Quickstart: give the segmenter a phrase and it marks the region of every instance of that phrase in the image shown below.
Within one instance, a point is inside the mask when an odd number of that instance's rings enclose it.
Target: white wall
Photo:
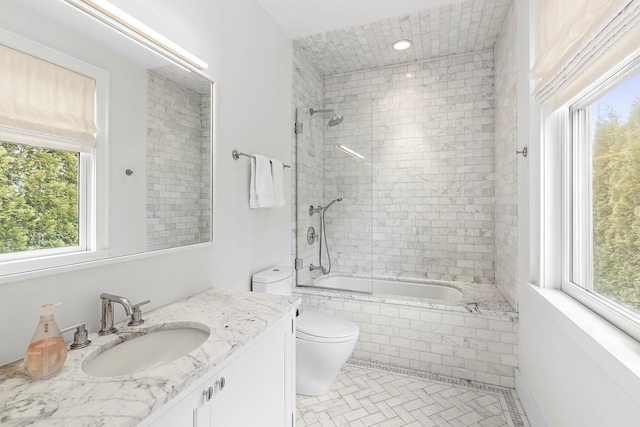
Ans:
[[[536,42],[537,0],[517,0],[516,4],[518,52],[518,149],[528,145],[529,153],[528,159],[518,158],[518,246],[519,368],[524,384],[535,402],[523,399],[526,411],[537,410],[547,427],[570,427],[637,426],[640,412],[640,344],[627,336],[557,289],[560,281],[553,278],[557,275],[558,256],[551,250],[549,241],[555,238],[553,231],[544,228],[543,218],[559,214],[558,204],[551,200],[542,201],[541,190],[544,185],[555,186],[559,180],[551,178],[558,172],[544,163],[545,150],[553,147],[542,147],[538,123],[538,106],[530,99],[531,88],[526,76],[531,64]],[[541,289],[528,283],[548,288]]]
[[[250,210],[248,206],[249,159],[232,160],[231,152],[234,148],[246,153],[261,153],[291,163],[290,152],[291,130],[290,126],[291,74],[292,48],[289,39],[264,10],[253,0],[215,2],[203,0],[182,0],[179,5],[174,0],[161,0],[151,3],[145,0],[115,0],[115,4],[209,63],[208,73],[216,82],[215,130],[214,225],[215,248],[211,267],[215,270],[215,286],[249,290],[251,273],[277,263],[290,263],[290,248],[289,244],[290,222],[289,208]],[[290,195],[290,169],[285,171],[285,195]]]
[[[254,210],[248,209],[249,159],[233,160],[230,152],[235,148],[248,153],[259,152],[290,163],[291,42],[285,34],[254,0],[215,1],[191,0],[177,2],[170,0],[129,0],[114,2],[145,23],[209,63],[208,73],[216,82],[214,209],[214,245],[147,256],[134,256],[116,263],[96,264],[80,270],[57,274],[50,274],[0,285],[0,343],[0,366],[22,357],[37,323],[40,305],[47,302],[62,302],[56,313],[60,327],[87,319],[90,331],[99,329],[100,307],[99,294],[104,291],[123,295],[135,302],[149,298],[152,302],[149,308],[161,306],[213,286],[249,291],[251,273],[276,263],[290,262],[290,209]],[[132,151],[114,144],[111,149],[111,175],[112,214],[125,226],[144,204],[135,194],[140,187],[144,193],[144,182],[126,181],[121,173],[132,160]],[[288,169],[285,173],[285,195],[290,194]],[[3,14],[7,10],[9,2],[3,0]]]
[[[540,290],[531,286],[524,286],[519,289],[520,304],[519,359],[519,369],[548,427],[571,427],[636,426],[640,412],[640,344],[595,315],[560,290]]]

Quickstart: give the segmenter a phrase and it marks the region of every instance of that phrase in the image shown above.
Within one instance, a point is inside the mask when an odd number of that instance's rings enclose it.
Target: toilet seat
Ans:
[[[341,343],[351,341],[357,339],[359,334],[359,326],[350,320],[315,312],[307,312],[305,311],[296,318],[296,338],[304,340],[322,343]]]

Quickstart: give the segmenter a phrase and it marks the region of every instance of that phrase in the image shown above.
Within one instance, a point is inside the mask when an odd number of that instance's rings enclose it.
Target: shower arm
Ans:
[[[315,113],[333,112],[336,110],[332,109],[325,109],[315,110],[312,108],[310,108],[309,111],[310,115],[317,114]]]
[[[315,113],[331,112],[331,118],[328,123],[328,125],[332,127],[337,125],[341,123],[342,122],[344,118],[342,115],[335,113],[335,109],[328,109],[314,110],[315,109],[311,108],[310,107],[309,112],[312,117]]]

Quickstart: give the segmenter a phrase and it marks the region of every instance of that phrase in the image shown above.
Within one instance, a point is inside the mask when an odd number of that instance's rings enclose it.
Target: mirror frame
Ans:
[[[214,181],[215,119],[215,80],[198,67],[175,53],[182,48],[176,45],[171,51],[161,44],[154,43],[153,40],[110,16],[90,6],[86,2],[78,0],[63,0],[69,5],[74,6],[86,14],[88,18],[97,21],[95,25],[104,25],[109,29],[126,37],[130,43],[136,43],[158,55],[168,62],[182,68],[207,81],[209,85],[210,145],[208,160],[210,166],[208,181],[210,191],[209,198],[209,237],[207,242],[156,250],[148,250],[148,244],[144,250],[114,255],[110,246],[111,220],[109,214],[105,215],[104,226],[97,225],[96,232],[103,235],[104,246],[90,250],[55,256],[55,260],[34,258],[0,263],[0,284],[51,274],[96,266],[96,262],[101,265],[124,261],[134,257],[146,257],[174,252],[200,248],[213,245],[214,239],[214,196],[215,192]],[[104,169],[103,184],[95,191],[107,194],[114,176]],[[9,34],[36,44],[41,44],[19,33],[15,33],[0,27],[0,35],[5,42]],[[102,128],[106,130],[104,138],[108,139],[110,122],[105,121]],[[58,52],[80,62],[83,62],[63,52]],[[101,89],[109,92],[108,77],[107,84]],[[106,201],[106,212],[113,208]],[[52,19],[54,25],[62,24]],[[32,8],[28,3],[24,9]],[[107,74],[107,72],[97,67],[95,68]],[[55,52],[53,47],[45,46]],[[40,16],[44,19],[49,19],[44,15]],[[98,193],[97,198],[104,197]]]

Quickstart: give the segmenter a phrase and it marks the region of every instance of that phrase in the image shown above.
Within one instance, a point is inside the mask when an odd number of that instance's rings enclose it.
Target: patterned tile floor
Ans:
[[[297,427],[327,427],[339,426],[360,427],[364,426],[393,427],[405,426],[416,427],[469,427],[473,426],[488,427],[530,427],[514,390],[510,389],[437,376],[415,371],[358,361],[350,360],[342,369],[330,392],[326,395],[314,397],[297,396]]]

